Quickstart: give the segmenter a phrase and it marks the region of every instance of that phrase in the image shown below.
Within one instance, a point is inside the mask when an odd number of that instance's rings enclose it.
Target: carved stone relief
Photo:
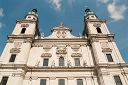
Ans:
[[[101,47],[104,48],[109,48],[108,43],[106,42],[101,42]]]
[[[111,47],[109,47],[107,42],[101,42],[102,53],[103,52],[112,52],[112,49],[109,48]]]
[[[94,23],[93,26],[96,27],[101,27],[101,23]]]
[[[44,53],[40,56],[43,57],[51,57],[52,56],[51,53]]]
[[[67,47],[61,46],[59,47],[57,47],[56,52],[56,54],[66,54],[67,53],[66,48]]]
[[[74,51],[78,51],[80,47],[80,45],[71,45],[71,47]]]
[[[62,37],[63,38],[67,37],[65,36],[67,35],[65,31],[60,32],[62,31],[58,31],[56,35],[58,38]]]
[[[61,35],[61,32],[59,30],[56,35],[59,39]]]
[[[92,43],[93,42],[98,42],[99,41],[98,38],[93,38],[89,41]]]
[[[62,37],[65,38],[66,36],[66,32],[64,30],[62,33]]]
[[[72,53],[71,56],[74,57],[81,57],[83,55],[80,53]]]
[[[48,51],[52,48],[52,45],[43,45],[43,49],[47,52]]]
[[[20,48],[12,48],[10,51],[10,53],[20,53]]]
[[[14,46],[15,48],[19,48],[22,44],[22,42],[14,42]]]
[[[25,28],[29,27],[29,24],[21,24],[21,27]]]
[[[104,52],[112,52],[112,49],[108,48],[105,48],[101,51]]]
[[[14,39],[10,38],[7,40],[7,43],[13,43],[14,41]]]
[[[28,38],[24,40],[24,43],[32,43],[32,40],[29,38]]]

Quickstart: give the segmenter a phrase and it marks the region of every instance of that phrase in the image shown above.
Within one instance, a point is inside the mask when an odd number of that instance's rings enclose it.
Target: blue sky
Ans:
[[[39,17],[39,29],[41,33],[43,32],[45,36],[49,36],[51,33],[50,29],[60,24],[60,22],[63,22],[63,25],[72,28],[72,34],[76,36],[77,36],[79,32],[82,33],[84,25],[83,21],[84,19],[85,10],[85,6],[87,6],[97,15],[99,19],[106,19],[108,28],[110,30],[111,34],[115,34],[115,37],[116,43],[120,51],[123,58],[127,63],[128,61],[128,0],[0,0],[0,40],[1,38],[0,45],[0,56],[6,44],[7,36],[7,35],[11,34],[15,26],[15,20],[19,19],[23,19],[25,15],[29,12],[34,8],[37,8]]]

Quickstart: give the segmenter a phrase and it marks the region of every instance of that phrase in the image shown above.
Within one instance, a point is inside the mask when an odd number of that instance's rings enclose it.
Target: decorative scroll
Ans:
[[[74,51],[78,51],[80,47],[80,45],[71,45],[71,47]]]
[[[105,48],[101,51],[104,52],[112,52],[112,49],[108,48]]]
[[[13,43],[14,41],[14,39],[10,38],[7,40],[7,43]]]
[[[107,42],[101,42],[101,48],[103,49],[102,52],[112,52],[112,49],[109,48],[111,47],[109,47]]]
[[[101,42],[101,47],[104,48],[109,48],[108,43],[106,42]]]
[[[60,32],[62,31],[58,31],[56,35],[58,38],[62,37],[63,38],[67,37],[65,36],[67,35],[65,31]]]
[[[24,40],[24,43],[32,43],[32,40],[29,38],[28,38]]]
[[[43,57],[51,57],[52,56],[51,53],[44,53],[40,56]]]
[[[82,56],[81,53],[72,53],[71,56],[74,57],[81,57]]]
[[[25,28],[29,27],[29,24],[22,24],[21,27]]]
[[[67,52],[66,51],[66,47],[57,47],[56,52],[56,54],[66,54]]]
[[[43,49],[47,52],[48,51],[52,48],[52,45],[43,45]]]
[[[10,53],[20,53],[20,48],[12,48],[10,51]]]
[[[15,48],[19,48],[22,44],[22,42],[14,42],[14,46]]]
[[[101,27],[101,23],[94,23],[93,26],[96,27]]]

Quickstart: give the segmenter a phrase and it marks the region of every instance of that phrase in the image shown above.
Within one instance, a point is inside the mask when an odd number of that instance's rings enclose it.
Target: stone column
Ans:
[[[22,44],[21,51],[18,55],[17,57],[18,57],[17,63],[19,64],[19,63],[23,64],[27,63],[27,61],[28,59],[31,46],[31,40],[30,42],[28,41],[30,40],[26,41]]]
[[[74,78],[75,77],[68,77],[68,85],[75,85]]]
[[[102,52],[101,46],[99,42],[95,42],[93,41],[91,45],[92,45],[92,48],[96,62],[97,63],[106,63],[107,62],[105,56]]]
[[[7,84],[5,85],[22,85],[23,81],[23,78],[20,76],[13,76],[15,77],[11,76],[8,78]]]
[[[56,81],[55,83],[56,79],[56,77],[50,77],[50,78],[49,82],[50,81],[49,85],[56,85]]]
[[[90,77],[86,78],[86,85],[94,85],[92,81],[92,78],[91,77],[89,78]]]
[[[113,85],[113,82],[108,72],[106,71],[99,71],[98,76],[99,76],[100,84],[101,85]]]

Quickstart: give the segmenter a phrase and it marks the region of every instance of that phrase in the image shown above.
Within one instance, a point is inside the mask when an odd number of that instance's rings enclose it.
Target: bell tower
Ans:
[[[109,80],[108,74],[109,75],[110,75],[108,70],[109,68],[107,67],[109,63],[110,67],[112,65],[116,65],[121,63],[125,63],[124,62],[116,45],[114,38],[114,34],[111,34],[108,29],[106,25],[106,20],[102,19],[98,19],[97,15],[93,12],[92,13],[88,7],[86,7],[84,18],[84,25],[83,36],[88,39],[91,49],[92,47],[92,52],[94,57],[96,70],[97,70],[99,79],[100,79],[100,84],[103,85],[110,85]]]
[[[25,20],[18,20],[16,21],[16,25],[13,32],[11,33],[14,35],[30,35],[34,37],[35,39],[39,38],[37,37],[41,35],[40,34],[38,27],[38,21],[39,23],[38,18],[37,9],[34,9],[26,15],[24,19]]]
[[[11,35],[8,35],[8,38],[7,43],[3,52],[1,56],[2,62],[2,64],[9,64],[7,63],[12,64],[12,63],[15,64],[26,64],[27,62],[27,61],[29,54],[29,50],[30,52],[32,41],[33,43],[36,38],[37,40],[39,35],[40,37],[40,33],[38,27],[38,21],[39,23],[38,18],[37,9],[33,9],[32,11],[27,14],[23,20],[16,20],[16,24],[14,29]]]

